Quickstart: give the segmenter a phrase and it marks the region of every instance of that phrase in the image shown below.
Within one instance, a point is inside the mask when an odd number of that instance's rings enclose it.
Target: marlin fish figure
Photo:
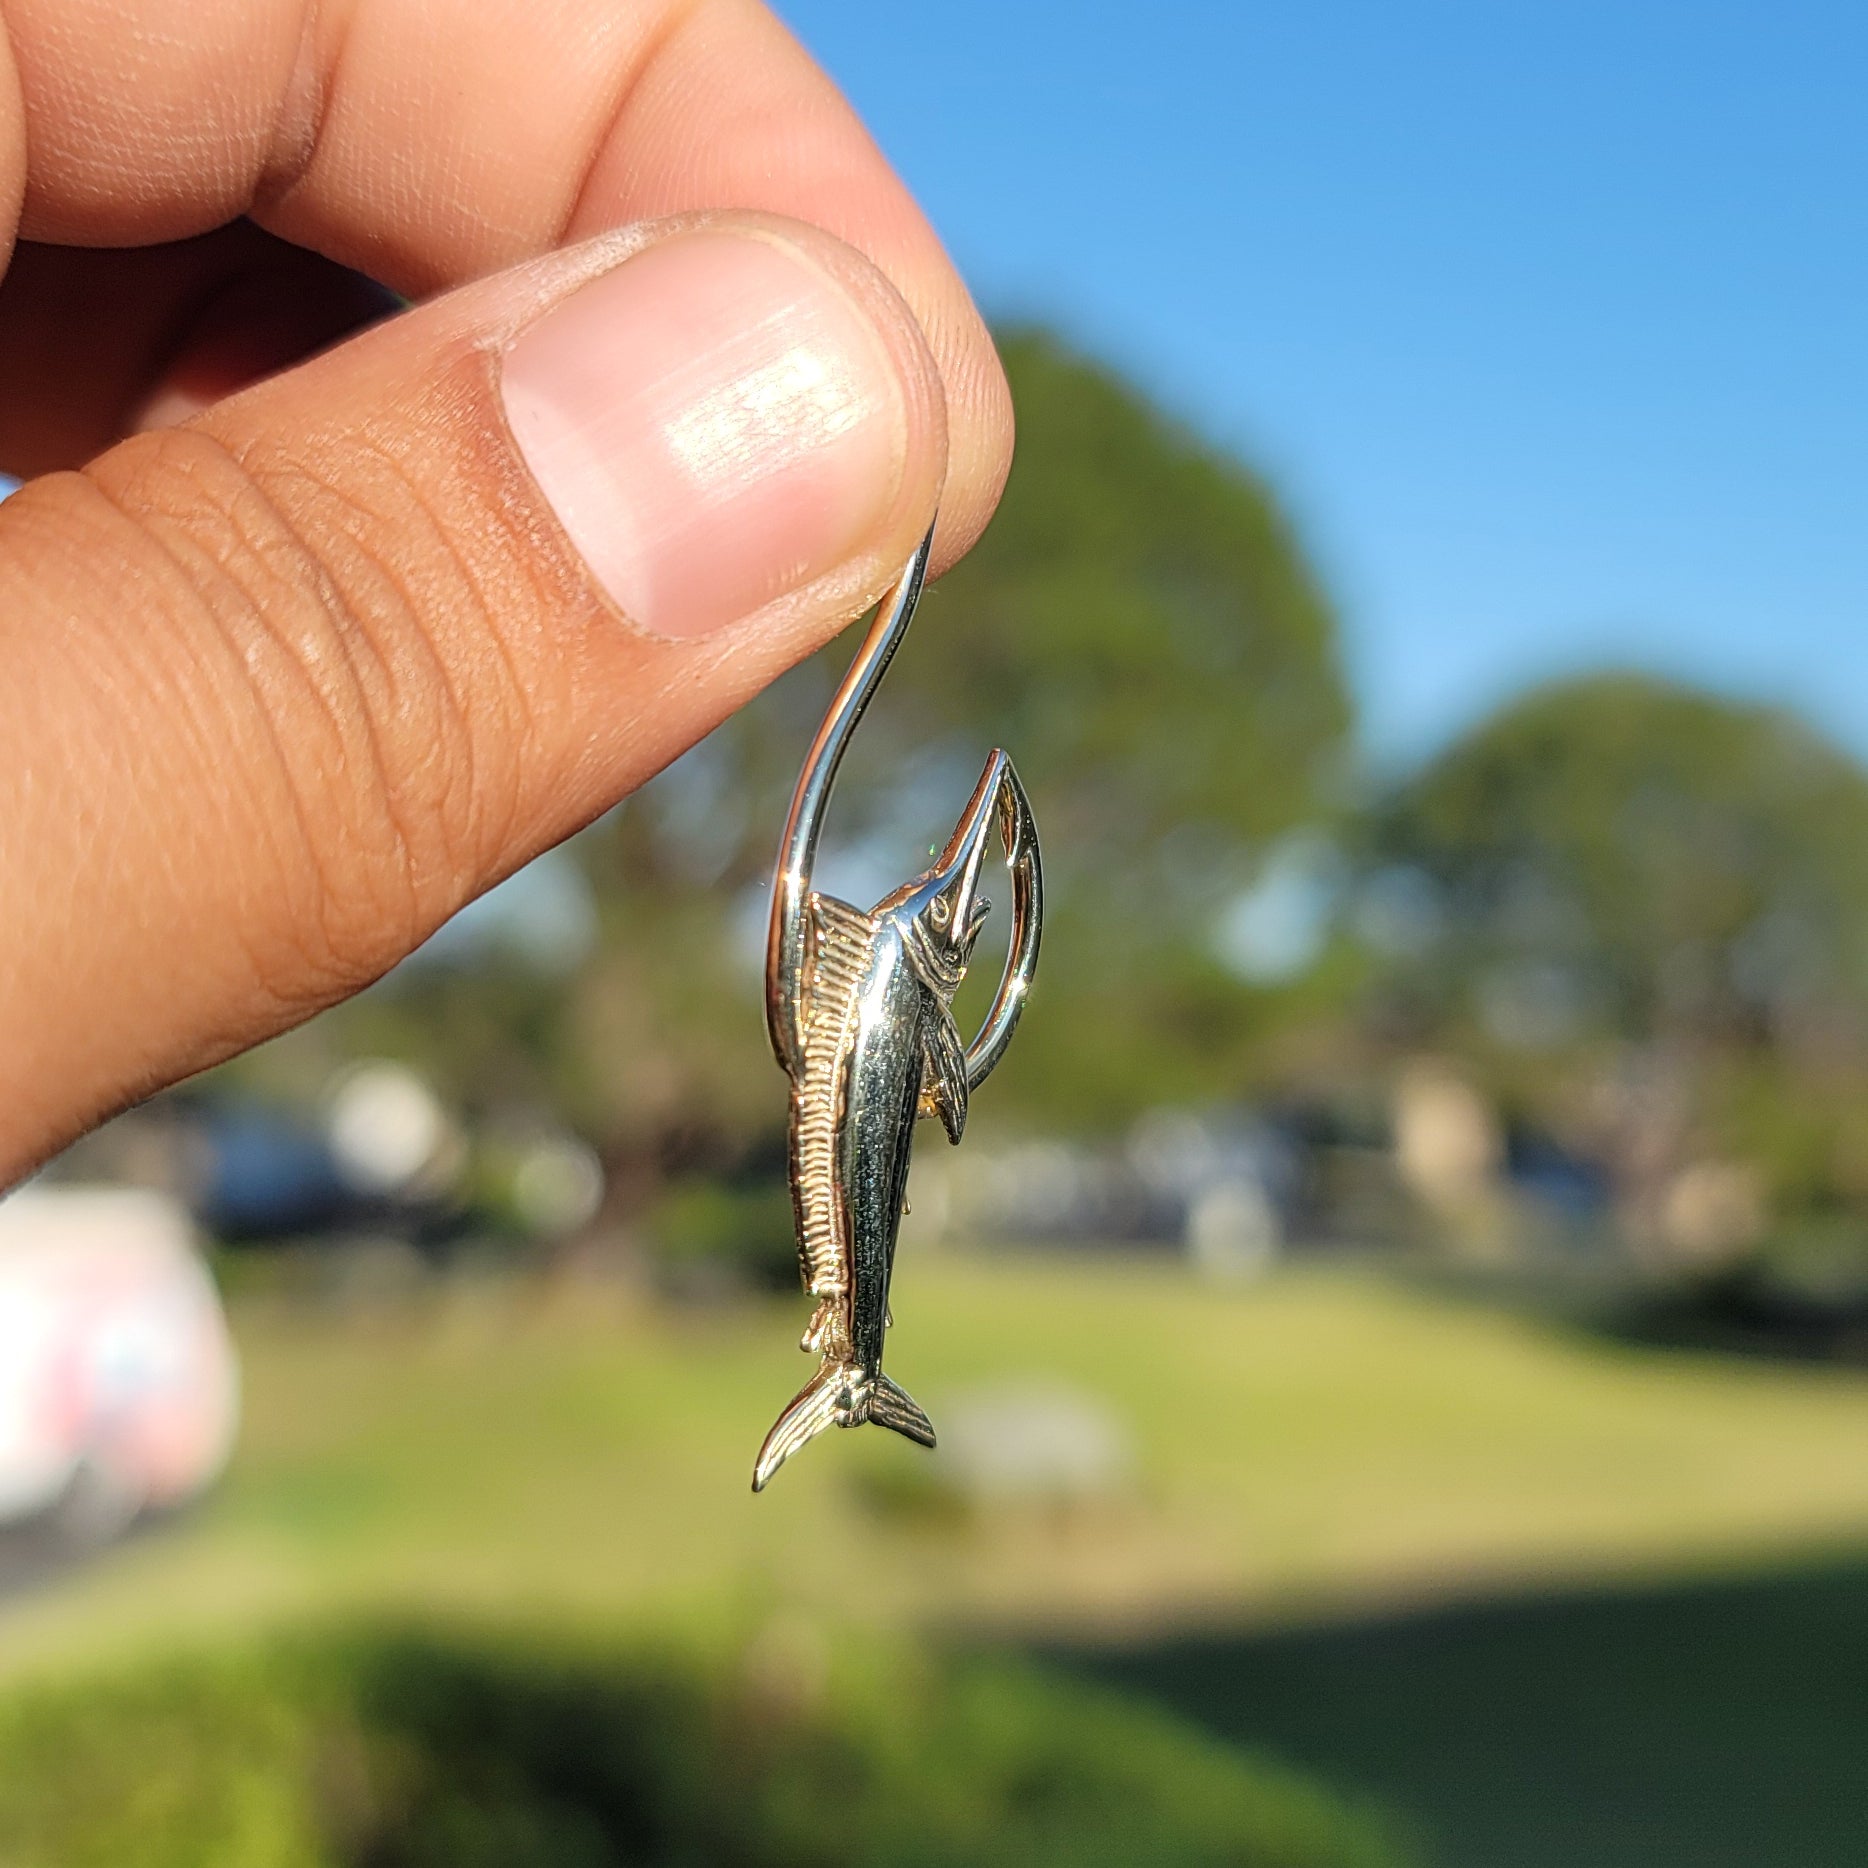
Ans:
[[[866,912],[810,888],[821,820],[843,753],[911,621],[925,577],[931,530],[878,614],[817,735],[794,795],[775,880],[767,956],[767,1011],[774,1052],[790,1079],[789,1163],[803,1284],[817,1304],[800,1346],[821,1358],[818,1370],[775,1422],[756,1459],[752,1485],[761,1491],[785,1460],[824,1429],[874,1422],[931,1448],[935,1431],[919,1405],[882,1371],[892,1273],[916,1121],[937,1115],[951,1143],[962,1139],[970,1096],[1005,1053],[1035,972],[1043,916],[1038,841],[1028,802],[1007,754],[995,749],[953,837],[931,869]],[[1006,968],[984,1024],[971,1046],[963,1046],[950,1009],[990,906],[979,890],[982,866],[995,828],[1011,873],[1013,922]]]

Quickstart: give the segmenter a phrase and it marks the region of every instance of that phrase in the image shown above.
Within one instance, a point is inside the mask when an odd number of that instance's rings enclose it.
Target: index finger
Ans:
[[[777,20],[753,0],[193,0],[5,0],[0,56],[0,218],[15,199],[23,237],[70,244],[129,245],[181,238],[243,215],[411,296],[427,295],[625,221],[709,208],[760,208],[817,224],[869,255],[914,310],[943,374],[951,449],[937,560],[948,563],[968,546],[991,514],[1010,455],[1010,404],[987,331],[934,233],[840,94]]]

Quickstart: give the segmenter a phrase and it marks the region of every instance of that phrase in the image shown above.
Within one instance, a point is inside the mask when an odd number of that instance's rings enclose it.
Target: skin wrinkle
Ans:
[[[272,128],[264,158],[252,184],[249,212],[262,223],[283,210],[315,162],[329,124],[336,77],[346,58],[359,0],[339,8],[324,0],[304,0],[293,64],[275,102]],[[339,18],[331,44],[326,45],[327,20]]]
[[[468,523],[443,523],[403,461],[411,434],[447,446],[451,429],[462,431],[459,482],[478,489],[487,452],[478,424],[449,424],[445,406],[473,396],[446,373],[423,402],[444,404],[442,417],[393,409],[342,439],[339,461],[293,462],[313,509],[341,511],[352,522],[324,523],[307,543],[314,557],[335,558],[327,537],[372,561],[411,616],[446,616],[448,642],[471,653],[444,656],[430,634],[417,628],[384,634],[369,625],[372,606],[349,592],[346,604],[389,682],[389,698],[376,708],[386,719],[396,714],[396,656],[385,649],[387,639],[416,654],[450,701],[458,733],[413,735],[420,747],[457,742],[466,750],[449,765],[467,772],[448,783],[465,801],[465,815],[456,819],[443,797],[435,804],[446,889],[437,920],[462,902],[462,877],[490,861],[521,820],[520,795],[527,789],[552,791],[535,696],[545,690],[536,670],[521,670],[510,633],[496,616],[548,614],[564,596],[545,559],[528,550],[532,528],[509,523],[512,506],[495,497]],[[337,490],[355,479],[352,461],[370,462],[399,491],[401,518],[385,518],[386,501],[353,501]],[[402,588],[402,565],[408,562],[452,568],[447,589],[416,591]],[[241,461],[256,480],[274,481],[286,469],[257,444],[248,444]],[[502,534],[512,538],[512,551],[467,555],[466,544]],[[469,377],[478,379],[485,361],[475,352],[465,360]],[[495,586],[517,579],[517,593],[501,593]],[[495,679],[467,686],[488,668]],[[487,747],[500,748],[501,757],[489,765]],[[411,850],[431,847],[410,834]],[[370,542],[376,532],[386,536],[382,548]],[[522,815],[535,826],[537,810]]]
[[[338,596],[331,617],[336,658],[355,684],[359,701],[356,727],[369,751],[365,773],[353,773],[343,759],[344,790],[367,808],[352,819],[358,840],[375,862],[390,853],[405,917],[395,945],[412,945],[459,904],[462,831],[450,824],[449,794],[473,795],[475,718],[451,681],[447,662],[416,619],[435,612],[355,530],[318,523],[315,537],[305,515],[336,506],[395,531],[397,523],[372,507],[337,497],[322,477],[308,474],[294,481],[269,472],[254,476],[310,557],[327,568]],[[387,824],[392,834],[387,853],[367,828],[372,816]],[[282,488],[295,483],[304,500],[281,499]],[[357,558],[369,567],[368,585],[356,573]],[[373,955],[363,963],[373,977],[381,969]],[[390,473],[392,484],[407,486],[399,474]],[[486,626],[484,616],[467,631]]]
[[[500,678],[493,687],[502,707],[501,732],[480,737],[501,749],[502,781],[495,786],[486,780],[487,763],[484,749],[476,744],[476,782],[467,794],[477,831],[467,844],[482,866],[515,839],[521,816],[522,773],[528,769],[544,772],[551,735],[541,729],[541,711],[536,698],[542,684],[522,670],[507,630],[494,619],[504,613],[480,568],[470,563],[461,534],[436,517],[433,521],[434,538],[458,571],[463,586],[475,594],[487,625],[476,638],[485,657],[497,662]],[[549,613],[552,592],[536,582],[522,594],[530,601],[513,607],[517,615]],[[508,554],[525,583],[524,567],[533,561],[521,549]],[[420,500],[415,481],[397,458],[396,471],[404,474],[412,497]],[[497,814],[489,811],[489,799],[496,795],[501,803]],[[497,828],[489,835],[486,821],[497,815]],[[450,689],[468,719],[459,689]]]
[[[160,471],[122,502],[199,590],[232,594],[232,603],[205,601],[205,617],[248,678],[230,685],[230,699],[244,693],[254,701],[248,718],[269,747],[269,761],[281,782],[297,837],[279,840],[261,819],[276,878],[299,905],[280,920],[296,933],[315,926],[320,943],[293,939],[294,952],[312,978],[308,992],[289,992],[278,984],[285,971],[278,956],[247,944],[254,973],[274,1002],[306,1011],[380,973],[379,955],[360,946],[340,916],[391,927],[390,942],[404,937],[419,913],[411,877],[414,843],[396,808],[391,765],[378,739],[377,710],[368,705],[360,672],[343,643],[347,599],[283,507],[223,448],[208,437],[177,435],[172,441],[206,442],[159,466],[201,486],[209,496],[177,511],[151,496],[163,485]],[[345,843],[369,849],[368,913],[358,916],[358,875],[346,876]],[[221,516],[229,538],[211,549],[197,533],[204,508]],[[307,705],[324,723],[323,748],[336,750],[334,759],[314,748],[308,762]],[[347,808],[319,811],[311,802],[339,776]],[[233,488],[211,480],[203,465],[214,459],[233,470]],[[335,654],[313,652],[318,636],[328,637]],[[180,453],[165,436],[151,438],[169,454]],[[355,769],[360,734],[364,771]],[[152,509],[164,522],[147,524]]]
[[[590,211],[589,195],[630,101],[648,73],[668,56],[676,41],[693,26],[709,0],[673,0],[664,7],[660,19],[646,31],[633,56],[621,62],[607,97],[601,120],[606,127],[604,134],[593,137],[562,214],[557,223],[551,244],[560,247],[575,238],[573,231],[600,217]]]
[[[320,524],[315,544],[304,520],[292,522],[308,557],[321,564],[336,601],[329,603],[334,640],[355,672],[366,703],[373,692],[372,670],[380,683],[386,702],[369,706],[370,718],[393,721],[410,713],[401,696],[430,685],[445,686],[454,712],[460,713],[459,696],[448,681],[446,661],[426,630],[383,627],[379,616],[416,617],[433,611],[404,582],[391,562],[366,542],[363,529],[383,522],[386,514],[341,489],[347,476],[331,477],[319,467],[289,457],[259,462],[259,448],[235,451],[245,471],[274,490],[268,496],[281,508],[302,504],[306,511],[342,514],[355,524]],[[347,460],[364,461],[394,484],[407,485],[393,461],[364,442],[344,449]],[[353,561],[362,561],[378,589],[392,593],[390,603],[365,601],[342,574]],[[416,496],[408,506],[420,518],[423,543],[440,543]],[[392,640],[419,661],[426,674],[402,668],[401,659],[386,646]],[[293,500],[280,497],[287,487],[295,490]]]
[[[402,649],[418,654],[424,673],[398,673],[399,658],[384,649],[382,635],[361,619],[375,609],[352,601],[349,608],[359,619],[359,639],[374,652],[391,704],[370,711],[395,720],[410,712],[400,698],[407,691],[433,690],[444,702],[439,711],[454,723],[454,732],[418,733],[417,763],[410,775],[429,765],[440,772],[440,792],[427,806],[436,823],[441,859],[433,871],[448,882],[436,924],[461,905],[460,877],[476,871],[504,839],[488,837],[484,826],[489,797],[500,796],[507,830],[517,821],[518,773],[539,737],[524,678],[452,530],[429,513],[418,486],[394,451],[365,437],[351,438],[347,453],[368,460],[406,495],[405,507],[437,559],[454,567],[457,595],[423,600],[405,591],[398,606],[410,616],[448,615],[451,635],[485,651],[471,661],[496,664],[501,678],[492,684],[500,715],[496,732],[483,681],[477,683],[471,700],[465,688],[473,669],[458,669],[426,631],[410,629]],[[394,591],[400,583],[397,561],[407,554],[407,538],[392,519],[386,526],[394,541],[393,557],[369,542],[368,529],[384,527],[384,515],[330,490],[350,476],[310,477],[307,489],[354,513],[365,525],[342,530],[346,545],[372,567],[380,585]],[[483,748],[488,743],[509,748],[498,762],[505,774],[495,785]],[[459,746],[459,757],[446,758],[436,749]],[[409,848],[427,847],[409,835]]]
[[[469,593],[485,626],[477,631],[451,630],[454,641],[478,648],[477,660],[496,662],[499,676],[493,690],[502,707],[501,732],[489,735],[483,725],[479,738],[503,748],[498,831],[487,835],[488,797],[496,789],[485,781],[485,750],[474,745],[475,770],[482,781],[469,788],[470,805],[480,828],[467,844],[482,865],[514,837],[521,819],[522,772],[545,773],[551,735],[542,729],[537,670],[522,670],[510,632],[496,620],[499,616],[550,614],[565,594],[550,566],[553,554],[536,553],[531,526],[513,527],[509,515],[530,506],[496,499],[484,502],[473,527],[451,526],[432,512],[401,457],[407,444],[378,443],[368,430],[368,444],[407,488],[412,506],[428,520],[430,539],[457,571],[461,587]],[[478,488],[496,451],[485,443],[467,442],[459,471],[461,482]],[[495,534],[505,535],[512,549],[493,554],[490,565],[469,559],[465,540]],[[463,361],[463,371],[483,393],[489,393],[485,356],[475,353]],[[437,660],[464,720],[473,718],[445,657]],[[516,601],[507,601],[494,582],[519,583]],[[438,399],[446,401],[453,386],[450,372]],[[469,436],[478,434],[479,424],[458,424]],[[438,423],[437,436],[445,441],[451,426]]]
[[[200,233],[242,212],[270,114],[269,94],[283,85],[285,60],[266,58],[267,28],[282,18],[278,0],[191,17],[188,25],[156,34],[116,19],[100,30],[108,9],[97,0],[68,14],[57,0],[12,0],[15,22],[24,17],[40,54],[29,63],[39,76],[27,82],[36,121],[34,171],[49,162],[53,177],[34,173],[27,193],[26,228],[40,237],[111,243]],[[135,101],[127,108],[108,107],[115,98]],[[271,83],[267,66],[282,67]]]
[[[199,503],[181,520],[149,496],[149,481],[134,493],[91,480],[99,494],[160,551],[179,574],[182,593],[205,630],[246,679],[177,681],[180,695],[252,703],[236,711],[227,707],[218,737],[199,730],[194,770],[214,771],[227,743],[242,745],[256,737],[265,747],[294,835],[282,837],[271,813],[247,814],[243,825],[257,831],[270,859],[266,870],[276,894],[304,903],[282,918],[298,929],[314,919],[328,938],[324,954],[301,941],[294,943],[295,955],[312,983],[303,991],[284,988],[272,978],[278,962],[253,945],[245,919],[230,922],[254,981],[272,1002],[291,1011],[309,1011],[341,994],[348,972],[337,964],[325,906],[329,896],[308,808],[308,791],[294,771],[305,760],[302,744],[296,759],[284,736],[284,719],[291,718],[302,740],[307,722],[305,703],[324,715],[333,737],[341,737],[341,715],[303,657],[272,622],[273,608],[235,574],[236,564],[266,565],[268,553],[256,550],[247,555],[210,549],[195,533],[202,512],[218,510],[234,537],[244,532],[232,502]],[[201,630],[181,626],[154,633],[186,649],[199,668]],[[282,708],[266,700],[282,674],[300,690],[301,700]],[[277,652],[268,667],[256,651],[269,647]],[[250,772],[254,761],[243,757],[237,769]],[[232,605],[215,601],[217,592],[234,597]],[[188,467],[182,471],[202,485],[202,477]],[[230,820],[226,835],[238,842]],[[223,791],[222,804],[235,801]]]
[[[413,690],[430,684],[415,676],[399,684],[383,642],[394,626],[380,633],[364,620],[366,610],[341,576],[341,555],[362,550],[354,539],[312,546],[300,521],[287,520],[307,556],[320,564],[336,595],[324,605],[334,654],[308,658],[303,637],[284,644],[288,652],[304,656],[312,684],[322,697],[336,692],[319,674],[334,661],[356,689],[355,723],[347,733],[334,699],[328,699],[339,741],[335,787],[353,800],[352,812],[337,815],[337,822],[350,832],[348,842],[363,851],[365,871],[384,865],[383,871],[361,895],[365,904],[393,892],[400,902],[400,943],[419,937],[427,917],[422,874],[432,867],[420,854],[425,840],[417,835],[417,821],[432,814],[417,783],[424,765],[440,765],[454,736],[444,731],[425,737],[415,759],[395,757],[408,733],[397,729],[397,686]],[[336,844],[325,859],[312,849],[321,884],[320,923],[327,949],[336,953],[347,945],[336,929],[339,902],[355,913],[355,882],[340,891],[331,877],[345,873]],[[275,488],[298,484],[315,502],[319,489],[315,477],[269,476]],[[369,979],[381,971],[372,957],[360,957],[344,969]],[[377,669],[390,704],[372,699],[371,666]],[[389,831],[388,840],[370,830],[371,816]],[[354,754],[359,739],[365,755],[358,771]],[[271,492],[266,496],[282,510],[286,504]],[[353,808],[367,801],[368,813]]]
[[[194,631],[148,632],[151,650],[158,640],[176,644],[186,635],[194,644],[186,657],[145,656],[144,684],[169,720],[188,719],[197,748],[194,759],[226,755],[230,745],[241,753],[243,770],[253,767],[244,743],[250,736],[251,718],[244,729],[240,718],[230,710],[211,723],[205,712],[205,702],[225,699],[241,691],[237,682],[188,680],[180,664],[191,657],[199,669],[203,631]],[[208,623],[207,636],[227,656],[235,655],[234,645],[214,630],[212,614],[184,559],[169,550],[140,520],[142,516],[107,487],[86,480],[87,493],[116,520],[135,527],[139,539],[155,544],[179,582],[182,602]],[[201,859],[191,858],[177,831],[194,828],[196,846],[226,842],[229,830],[212,839],[209,825],[178,825],[165,819],[145,824],[140,843],[162,855],[173,895],[187,893],[175,885]],[[120,733],[113,742],[126,748],[120,765],[125,796],[138,799],[157,795],[149,773],[134,754],[133,736]],[[133,721],[140,710],[126,699],[118,661],[113,657],[105,713]],[[206,1012],[224,1003],[231,1008],[246,996],[218,992],[197,996]],[[108,849],[92,853],[94,863],[108,864],[112,858]],[[290,867],[281,862],[277,871],[280,883],[289,883]],[[153,904],[141,897],[138,904],[147,916]]]
[[[167,632],[140,630],[128,635],[91,615],[47,617],[45,628],[63,636],[60,671],[91,691],[97,702],[94,713],[101,722],[132,724],[139,716],[160,718],[187,731],[193,763],[212,757],[230,722],[224,718],[209,720],[206,704],[215,688],[182,678],[172,660],[157,652],[169,638]],[[107,795],[141,801],[158,795],[134,732],[116,730],[95,734],[96,747],[109,762],[112,776]],[[106,489],[87,477],[71,475],[68,482],[111,522],[100,530],[98,557],[123,551],[122,526],[133,526],[139,548],[145,531]],[[143,841],[172,865],[182,853],[176,831],[193,828],[145,822]],[[67,502],[68,524],[45,540],[52,550],[71,555],[74,580],[83,578],[89,554],[74,550]],[[182,604],[198,603],[200,591],[184,575],[178,588]],[[87,812],[82,827],[93,834],[108,818]],[[71,708],[71,718],[91,718],[84,708]],[[166,593],[162,601],[175,601],[175,593]]]
[[[452,190],[438,191],[416,165],[415,150],[392,150],[375,164],[368,201],[376,227],[372,253],[356,255],[352,263],[389,260],[384,274],[406,291],[421,294],[558,245],[563,224],[574,210],[587,173],[600,161],[614,131],[615,98],[625,97],[640,77],[645,47],[652,49],[659,38],[661,9],[638,8],[652,17],[617,57],[617,72],[597,88],[601,107],[569,113],[566,122],[584,128],[585,145],[564,152],[568,160],[550,170],[565,177],[551,191],[560,197],[555,207],[530,189],[523,222],[505,227],[502,238],[484,212],[465,215],[462,229],[480,248],[465,263],[440,268],[416,251],[397,251],[385,229],[434,221],[438,197],[470,200],[472,191],[458,185],[471,177],[457,164],[474,153],[464,145],[442,157],[456,162]],[[317,95],[316,120],[309,134],[297,134],[284,187],[273,181],[263,202],[256,187],[252,210],[263,224],[294,234],[294,210],[306,210],[305,196],[323,169],[343,171],[348,152],[333,153],[339,136],[333,127],[353,92],[353,44],[370,0],[360,0],[346,9],[335,46],[319,46],[320,33],[308,35],[324,69],[311,84]],[[426,125],[420,154],[430,159],[449,142],[418,94],[404,99],[403,117]],[[309,209],[316,226],[325,225],[326,209]],[[413,90],[413,69],[398,89]]]

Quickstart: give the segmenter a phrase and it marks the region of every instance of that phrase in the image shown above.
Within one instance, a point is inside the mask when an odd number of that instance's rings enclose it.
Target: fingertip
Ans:
[[[534,482],[594,579],[632,626],[662,640],[686,640],[731,628],[825,637],[880,590],[927,528],[947,473],[947,420],[939,367],[906,304],[867,258],[818,230],[773,217],[711,214],[638,230],[628,249],[518,331],[499,372],[507,423]]]
[[[1009,475],[1015,450],[1015,412],[1009,384],[986,323],[975,313],[973,330],[956,348],[958,355],[949,370],[949,467],[931,563],[931,575],[939,577],[970,550],[992,520]]]

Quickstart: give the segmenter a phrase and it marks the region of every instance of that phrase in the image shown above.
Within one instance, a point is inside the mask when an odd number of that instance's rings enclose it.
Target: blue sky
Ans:
[[[781,11],[848,91],[929,210],[989,312],[1044,315],[1270,473],[1338,600],[1369,743],[1382,764],[1419,756],[1513,688],[1546,674],[1614,659],[1796,703],[1868,755],[1868,7],[1647,0],[1247,6],[974,0],[924,7],[866,0],[781,0]]]

